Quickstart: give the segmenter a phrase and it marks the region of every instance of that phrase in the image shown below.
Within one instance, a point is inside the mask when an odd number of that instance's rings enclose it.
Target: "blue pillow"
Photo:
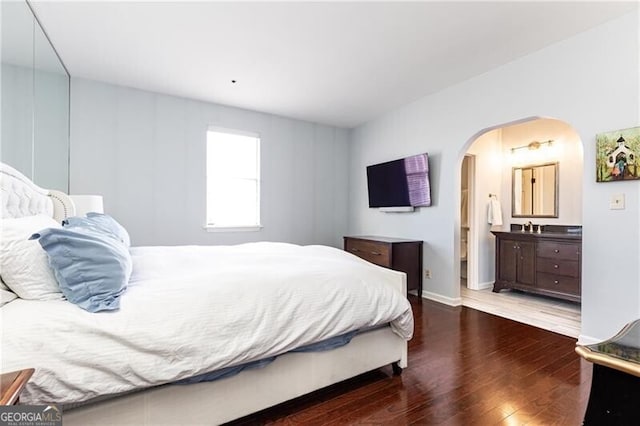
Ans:
[[[77,224],[59,229],[51,228],[32,235],[31,239],[37,239],[48,255],[49,261],[62,292],[69,301],[90,312],[118,310],[120,306],[120,297],[126,289],[132,270],[132,259],[127,247],[120,239],[109,232],[105,232],[97,227],[83,226]]]
[[[90,212],[84,217],[69,217],[63,221],[63,226],[67,226],[74,227],[78,226],[85,227],[93,227],[112,234],[121,240],[127,248],[130,247],[130,236],[124,227],[109,215],[94,212]]]

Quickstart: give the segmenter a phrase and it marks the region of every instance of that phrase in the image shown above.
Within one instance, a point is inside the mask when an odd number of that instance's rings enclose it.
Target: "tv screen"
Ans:
[[[427,153],[373,165],[367,167],[367,177],[369,201],[369,207],[418,207],[431,205],[428,160]]]

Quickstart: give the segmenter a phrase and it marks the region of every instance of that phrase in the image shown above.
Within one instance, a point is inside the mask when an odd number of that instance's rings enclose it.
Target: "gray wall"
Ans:
[[[34,160],[33,181],[37,184],[49,189],[57,189],[67,193],[69,189],[69,151],[70,147],[69,134],[69,78],[66,74],[62,74],[39,69],[35,69],[34,81],[35,85],[33,134],[34,142]]]
[[[148,92],[81,79],[72,79],[71,136],[71,194],[100,194],[104,196],[105,211],[123,223],[130,233],[134,245],[229,244],[264,240],[340,246],[347,222],[347,195],[348,131],[282,117]],[[262,179],[261,214],[263,230],[255,232],[205,232],[205,152],[206,132],[209,125],[258,133],[261,137],[261,175]]]
[[[2,98],[0,116],[1,128],[0,160],[19,170],[38,185],[48,189],[69,190],[69,76],[25,1],[3,2],[0,6],[1,14],[0,83]]]
[[[611,337],[626,323],[640,316],[640,286],[639,183],[635,182],[595,183],[595,135],[600,132],[636,126],[640,119],[638,14],[631,13],[440,92],[420,99],[354,130],[350,148],[349,233],[362,233],[424,239],[424,265],[432,270],[433,278],[424,282],[425,295],[453,303],[459,300],[459,259],[456,242],[459,238],[460,167],[464,153],[481,130],[528,117],[541,116],[561,119],[576,129],[584,145],[583,201],[583,340]],[[411,214],[386,214],[367,208],[365,166],[420,152],[430,152],[433,206]],[[609,198],[618,192],[626,195],[626,210],[609,210]]]
[[[33,68],[29,68],[2,63],[1,68],[1,85],[2,89],[1,106],[1,116],[2,122],[0,159],[29,177],[33,177],[33,116],[34,112],[33,97]]]
[[[12,166],[41,186],[48,189],[55,189],[67,192],[69,184],[69,80],[66,75],[46,70],[2,63],[1,74],[2,95],[1,114],[2,118],[0,160]]]

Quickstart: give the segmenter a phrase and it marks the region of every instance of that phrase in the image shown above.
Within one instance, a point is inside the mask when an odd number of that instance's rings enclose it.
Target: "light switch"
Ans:
[[[624,194],[615,194],[611,196],[610,201],[610,207],[608,207],[612,210],[618,210],[625,209],[625,198]]]

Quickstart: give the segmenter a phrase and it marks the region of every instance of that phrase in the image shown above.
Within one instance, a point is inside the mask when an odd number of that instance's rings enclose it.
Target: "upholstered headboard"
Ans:
[[[0,188],[1,192],[0,205],[1,209],[0,214],[0,218],[14,218],[42,214],[48,215],[61,222],[64,218],[75,215],[75,207],[68,195],[60,191],[43,189],[36,185],[28,178],[10,166],[0,162]]]

